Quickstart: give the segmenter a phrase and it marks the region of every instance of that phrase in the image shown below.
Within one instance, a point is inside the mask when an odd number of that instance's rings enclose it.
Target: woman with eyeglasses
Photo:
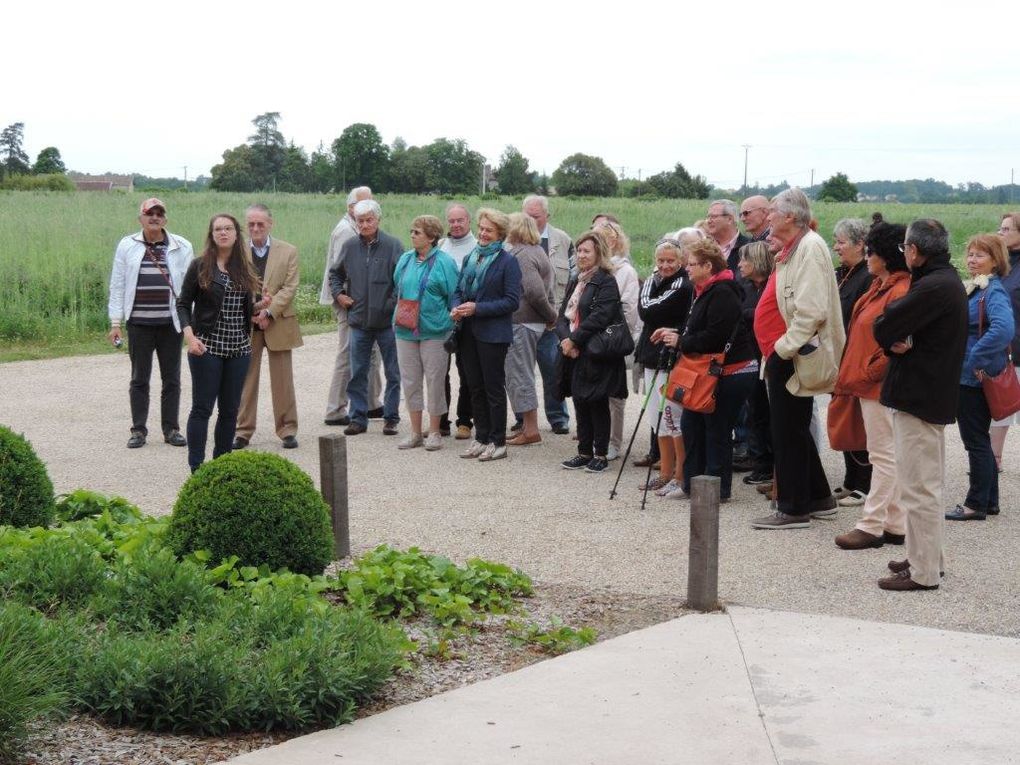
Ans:
[[[889,303],[904,296],[910,287],[910,272],[899,247],[906,235],[906,226],[881,222],[872,227],[865,241],[866,267],[872,278],[871,286],[855,304],[847,330],[847,338],[833,393],[855,396],[859,399],[866,437],[867,453],[871,466],[870,488],[863,502],[862,514],[854,529],[835,537],[835,544],[842,549],[855,550],[880,547],[884,544],[904,544],[906,517],[900,503],[894,452],[893,410],[882,405],[879,400],[881,388],[890,360],[875,339],[873,329],[876,319],[881,316]]]
[[[1020,212],[1010,212],[1002,216],[998,233],[1007,249],[1010,269],[1009,273],[1001,279],[1001,284],[1010,297],[1015,320],[1015,334],[1011,343],[1012,359],[1016,373],[1020,378]],[[991,429],[991,441],[997,467],[1000,473],[1003,450],[1008,430],[1011,425],[1020,423],[1020,413],[1001,420],[993,421]]]
[[[865,263],[865,240],[868,234],[868,226],[862,219],[848,218],[838,221],[834,228],[834,241],[833,248],[839,259],[840,265],[834,270],[840,299],[844,330],[848,328],[855,304],[871,285],[873,278]],[[841,485],[832,492],[840,506],[861,506],[870,490],[872,469],[866,451],[844,452],[845,476]]]
[[[255,298],[259,290],[258,278],[244,249],[240,225],[236,218],[225,213],[213,217],[209,224],[203,254],[188,266],[176,307],[187,348],[192,381],[192,407],[187,424],[188,462],[193,473],[204,463],[209,421],[213,406],[217,407],[213,458],[232,451],[241,394],[252,352],[251,337]]]
[[[404,450],[423,446],[428,451],[442,449],[441,420],[448,408],[445,393],[445,385],[449,356],[443,344],[454,327],[450,312],[458,279],[457,267],[452,257],[438,248],[438,243],[443,234],[443,225],[436,216],[424,215],[414,219],[410,232],[412,249],[401,256],[394,271],[394,281],[397,292],[398,304],[394,312],[394,329],[402,389],[411,425],[411,433],[397,447]],[[427,440],[423,434],[423,412],[426,402],[426,390],[429,427]]]

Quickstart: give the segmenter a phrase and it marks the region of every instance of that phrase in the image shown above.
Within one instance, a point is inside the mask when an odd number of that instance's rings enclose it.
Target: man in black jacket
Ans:
[[[398,299],[393,279],[396,265],[404,249],[400,240],[380,230],[381,207],[374,200],[366,199],[356,203],[353,210],[358,236],[346,240],[341,247],[336,264],[329,272],[330,291],[339,306],[346,309],[350,328],[351,379],[348,385],[351,424],[343,431],[348,436],[366,432],[368,416],[368,372],[373,345],[378,345],[382,357],[386,382],[383,405],[384,435],[397,435],[399,418],[400,379],[392,317]]]
[[[917,220],[908,227],[902,251],[911,270],[911,287],[904,297],[889,304],[874,326],[875,339],[891,358],[881,391],[880,403],[896,410],[894,418],[895,453],[901,494],[900,503],[907,516],[907,560],[888,565],[894,575],[878,580],[881,589],[907,591],[937,589],[942,571],[944,510],[942,490],[945,470],[944,426],[955,422],[961,370],[968,332],[968,303],[963,284],[950,259],[947,231],[938,220]]]

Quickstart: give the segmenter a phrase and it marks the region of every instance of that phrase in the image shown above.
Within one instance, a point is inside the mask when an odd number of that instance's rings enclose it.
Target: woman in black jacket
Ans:
[[[204,461],[209,421],[214,403],[218,410],[213,458],[232,450],[240,398],[251,355],[251,335],[255,296],[259,290],[258,278],[243,247],[240,225],[235,217],[219,213],[210,220],[203,254],[189,265],[177,303],[178,314],[187,346],[192,382],[192,407],[187,424],[188,460],[193,473]]]
[[[753,389],[759,368],[754,345],[742,317],[742,290],[735,280],[717,243],[710,238],[696,243],[688,249],[688,273],[695,290],[695,298],[683,333],[679,335],[673,330],[661,329],[652,335],[652,341],[662,340],[686,353],[725,353],[722,375],[717,385],[715,410],[708,415],[684,409],[681,425],[685,450],[683,491],[689,495],[691,478],[698,475],[712,475],[721,478],[720,499],[725,502],[730,498],[732,481],[732,456],[731,435],[740,407]]]
[[[607,454],[610,430],[609,397],[626,398],[628,394],[624,356],[603,361],[593,358],[588,351],[587,345],[592,338],[610,326],[624,321],[619,291],[613,272],[609,247],[601,234],[590,231],[578,238],[575,245],[578,274],[568,283],[557,321],[556,331],[560,341],[561,358],[558,373],[561,397],[573,397],[577,422],[578,452],[576,456],[561,463],[565,469],[583,469],[590,473],[600,473],[608,468]]]
[[[669,400],[662,402],[661,392],[668,376],[674,354],[664,344],[651,342],[651,333],[662,327],[679,327],[683,325],[690,309],[694,291],[684,267],[683,247],[705,237],[696,229],[691,229],[699,233],[688,233],[686,237],[668,238],[658,241],[655,252],[655,272],[643,283],[639,298],[638,313],[644,325],[635,352],[636,361],[644,368],[644,382],[646,391],[651,390],[647,407],[654,436],[657,440],[660,458],[659,473],[648,481],[647,488],[661,496],[669,496],[682,487],[684,451],[680,428],[681,408]],[[657,414],[662,409],[661,421]]]

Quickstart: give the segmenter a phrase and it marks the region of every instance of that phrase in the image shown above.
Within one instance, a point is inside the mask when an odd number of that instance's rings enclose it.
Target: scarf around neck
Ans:
[[[462,292],[469,301],[474,299],[489,267],[503,247],[503,240],[498,240],[484,246],[477,244],[465,261],[465,265],[461,275]]]
[[[570,297],[564,312],[564,316],[568,319],[571,330],[576,330],[579,325],[580,320],[579,313],[579,305],[580,299],[586,287],[598,270],[597,266],[579,273],[576,286]]]

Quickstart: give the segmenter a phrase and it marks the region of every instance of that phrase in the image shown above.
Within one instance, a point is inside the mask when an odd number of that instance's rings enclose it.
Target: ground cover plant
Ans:
[[[532,593],[529,577],[502,564],[475,559],[460,566],[441,556],[381,546],[356,559],[335,574],[307,574],[242,563],[237,554],[220,561],[203,549],[178,557],[167,543],[171,519],[147,517],[128,501],[81,490],[59,498],[51,528],[0,526],[0,689],[0,757],[16,754],[39,719],[70,712],[90,713],[109,723],[153,730],[207,734],[252,730],[301,730],[344,723],[401,667],[409,667],[409,653],[419,649],[424,657],[439,650],[436,644],[415,645],[403,627],[413,621],[418,634],[448,636],[476,628],[492,614],[520,613],[520,599]],[[571,638],[560,624],[558,634],[546,641],[549,653],[587,644]],[[16,678],[2,675],[9,658],[26,670]],[[543,646],[533,627],[527,642]]]
[[[9,345],[33,348],[42,355],[110,349],[93,341],[107,332],[107,288],[114,248],[121,237],[138,230],[137,206],[145,195],[117,193],[0,192],[0,305],[0,337]],[[198,193],[171,192],[163,196],[169,208],[168,228],[201,248],[210,216],[222,210],[240,216],[249,202],[264,201],[273,211],[276,224],[273,234],[298,246],[301,259],[301,286],[297,300],[298,315],[303,326],[331,326],[331,310],[317,303],[329,234],[345,207],[345,198],[339,195]],[[707,200],[654,200],[611,198],[551,199],[552,223],[575,235],[587,228],[595,212],[608,211],[618,216],[632,241],[632,255],[641,276],[650,272],[653,244],[664,234],[705,216]],[[831,240],[832,227],[841,217],[869,217],[880,210],[890,222],[906,222],[921,217],[939,217],[949,228],[955,261],[962,267],[963,245],[972,234],[995,231],[1004,208],[990,205],[911,205],[868,203],[817,203],[813,206],[822,235]],[[442,215],[448,199],[439,196],[379,195],[383,210],[382,227],[406,241],[409,224],[417,214]],[[495,197],[483,203],[508,211],[520,209],[521,197]],[[475,196],[464,201],[474,210],[484,202]],[[19,350],[8,347],[3,358],[12,358]]]

